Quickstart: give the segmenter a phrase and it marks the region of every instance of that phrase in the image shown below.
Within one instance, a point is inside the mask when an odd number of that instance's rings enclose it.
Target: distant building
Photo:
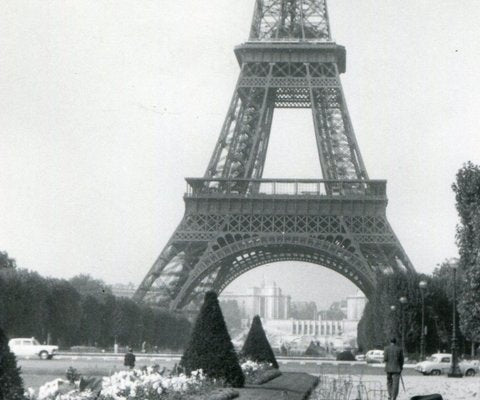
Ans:
[[[358,290],[356,294],[342,301],[333,303],[330,309],[317,312],[316,305],[308,302],[292,302],[290,296],[283,294],[281,288],[274,283],[268,285],[264,284],[260,287],[253,287],[248,289],[245,294],[221,293],[221,299],[236,301],[241,311],[242,325],[247,330],[254,315],[259,315],[262,319],[262,323],[273,346],[280,347],[282,343],[291,343],[300,342],[309,343],[313,341],[326,348],[342,349],[356,346],[357,326],[366,303],[366,299],[362,292]],[[298,317],[293,318],[292,314]]]
[[[242,318],[250,320],[257,314],[262,318],[268,320],[278,320],[290,318],[291,297],[283,294],[281,289],[274,282],[267,286],[264,282],[261,287],[252,287],[247,289],[246,294],[234,294],[225,292],[220,295],[223,300],[236,300],[241,312]]]

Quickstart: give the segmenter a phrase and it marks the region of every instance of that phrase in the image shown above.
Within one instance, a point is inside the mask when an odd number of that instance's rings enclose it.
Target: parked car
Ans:
[[[371,350],[367,352],[365,356],[365,359],[367,363],[383,363],[384,361],[384,351],[382,350]]]
[[[44,360],[51,359],[58,350],[58,346],[48,345],[43,345],[38,342],[35,338],[14,338],[9,341],[9,345],[10,349],[16,356],[25,357],[33,356],[37,356]]]
[[[416,363],[415,370],[424,375],[436,375],[447,374],[451,367],[452,355],[448,353],[437,353],[431,355],[428,359],[417,364]],[[466,376],[475,376],[480,370],[479,361],[474,360],[474,361],[463,360],[459,362],[459,367],[462,374]]]
[[[365,361],[366,357],[365,354],[357,354],[355,357],[356,360],[359,361]]]

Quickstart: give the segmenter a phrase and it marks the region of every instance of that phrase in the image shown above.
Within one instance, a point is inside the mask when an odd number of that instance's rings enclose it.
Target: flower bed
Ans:
[[[102,379],[81,380],[74,383],[59,379],[47,383],[41,387],[37,395],[30,389],[26,397],[32,400],[182,400],[199,400],[215,398],[217,400],[227,400],[238,396],[238,392],[231,389],[222,388],[221,382],[217,382],[206,377],[201,370],[195,371],[189,376],[182,374],[166,376],[156,366],[128,371],[121,371]]]
[[[269,381],[281,375],[281,372],[270,364],[265,362],[261,363],[256,362],[251,360],[245,360],[241,365],[242,370],[245,376],[246,382],[248,384],[260,385]]]

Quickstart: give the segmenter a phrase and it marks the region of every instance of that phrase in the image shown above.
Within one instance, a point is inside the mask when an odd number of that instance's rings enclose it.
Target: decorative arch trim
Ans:
[[[213,250],[205,254],[187,280],[171,305],[171,309],[179,309],[186,305],[190,296],[194,289],[204,278],[218,269],[223,265],[231,265],[230,270],[224,279],[217,280],[214,289],[220,292],[232,281],[249,270],[270,263],[280,261],[303,261],[324,266],[342,275],[351,281],[365,293],[368,298],[375,286],[375,274],[362,256],[339,246],[333,242],[297,235],[277,235],[254,237],[230,243],[214,251]]]

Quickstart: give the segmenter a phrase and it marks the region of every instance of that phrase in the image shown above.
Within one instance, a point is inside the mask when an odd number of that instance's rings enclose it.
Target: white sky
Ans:
[[[253,8],[253,0],[168,1],[164,0],[3,0],[0,21],[0,250],[6,250],[22,266],[50,276],[67,278],[82,272],[110,282],[140,282],[180,221],[183,213],[184,176],[202,176],[221,128],[239,71],[232,49],[247,39]],[[457,219],[451,187],[456,171],[468,160],[480,163],[480,140],[478,118],[480,106],[480,8],[477,0],[330,0],[329,9],[334,40],[347,47],[347,71],[342,80],[356,134],[370,177],[388,180],[388,218],[418,271],[431,272],[437,263],[457,254],[454,238]],[[310,113],[281,110],[275,115],[265,177],[319,177]],[[292,286],[284,290],[303,299],[322,299],[312,290],[306,294],[304,284],[312,281],[311,268],[285,270]]]

